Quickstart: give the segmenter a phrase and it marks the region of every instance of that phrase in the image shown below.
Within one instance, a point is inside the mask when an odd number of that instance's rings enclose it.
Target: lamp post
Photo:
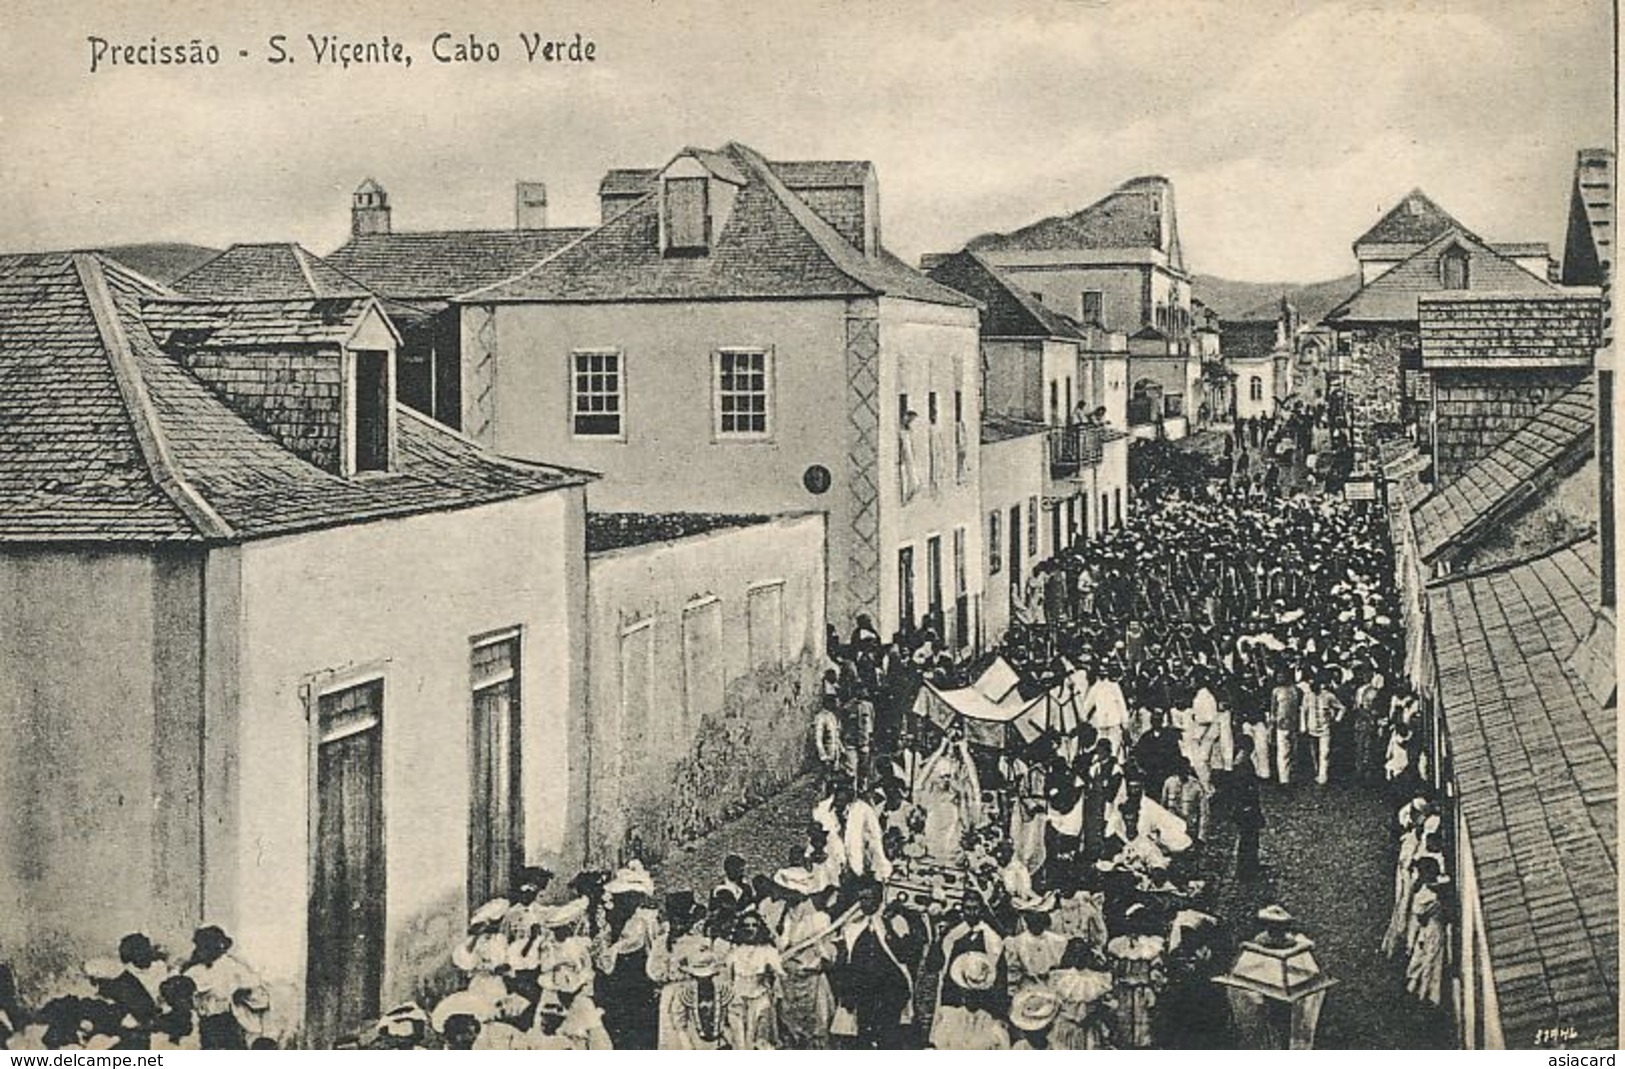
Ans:
[[[1304,934],[1292,930],[1294,918],[1280,905],[1270,905],[1257,914],[1264,930],[1243,943],[1229,971],[1213,980],[1225,988],[1233,1018],[1242,1035],[1244,1045],[1251,1049],[1312,1049],[1327,991],[1339,981],[1323,972],[1313,953],[1314,943]]]

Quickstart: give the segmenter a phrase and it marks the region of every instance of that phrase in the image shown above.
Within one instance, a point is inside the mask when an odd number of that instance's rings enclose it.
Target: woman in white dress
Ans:
[[[942,744],[922,769],[915,791],[915,800],[925,812],[925,826],[921,837],[927,854],[941,863],[955,863],[962,853],[964,832],[977,826],[980,801],[980,788],[975,767],[963,740],[948,739]]]

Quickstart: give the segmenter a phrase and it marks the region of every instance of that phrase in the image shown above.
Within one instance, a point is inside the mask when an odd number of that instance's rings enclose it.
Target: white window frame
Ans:
[[[763,442],[773,440],[775,430],[776,400],[775,349],[771,346],[723,346],[713,351],[711,365],[712,435],[714,442]],[[722,376],[724,356],[761,356],[763,367],[765,405],[764,410],[764,429],[760,431],[723,430],[723,399]]]
[[[583,347],[570,350],[566,368],[569,405],[570,434],[573,439],[592,441],[626,441],[628,418],[627,362],[624,349],[614,347]],[[577,429],[578,416],[602,414],[581,411],[578,406],[581,396],[577,383],[579,357],[611,357],[616,359],[616,372],[618,412],[618,430],[614,433],[600,433],[582,432]]]

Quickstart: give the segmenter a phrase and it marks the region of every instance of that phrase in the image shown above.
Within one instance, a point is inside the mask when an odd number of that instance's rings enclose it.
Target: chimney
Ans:
[[[352,198],[352,236],[391,233],[391,212],[387,191],[370,176],[356,190]]]
[[[517,181],[515,187],[515,229],[520,230],[541,230],[547,228],[547,196],[545,183],[533,181]]]

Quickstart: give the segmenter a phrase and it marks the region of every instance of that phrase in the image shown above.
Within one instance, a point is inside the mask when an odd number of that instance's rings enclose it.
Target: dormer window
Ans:
[[[709,181],[705,178],[669,178],[664,181],[664,213],[663,222],[667,253],[678,255],[703,255],[709,247]]]
[[[1459,246],[1452,246],[1440,256],[1440,278],[1442,288],[1446,290],[1465,290],[1469,288],[1469,254]]]
[[[381,351],[355,351],[354,356],[353,421],[354,435],[353,471],[357,473],[390,470],[390,414],[389,353]]]

